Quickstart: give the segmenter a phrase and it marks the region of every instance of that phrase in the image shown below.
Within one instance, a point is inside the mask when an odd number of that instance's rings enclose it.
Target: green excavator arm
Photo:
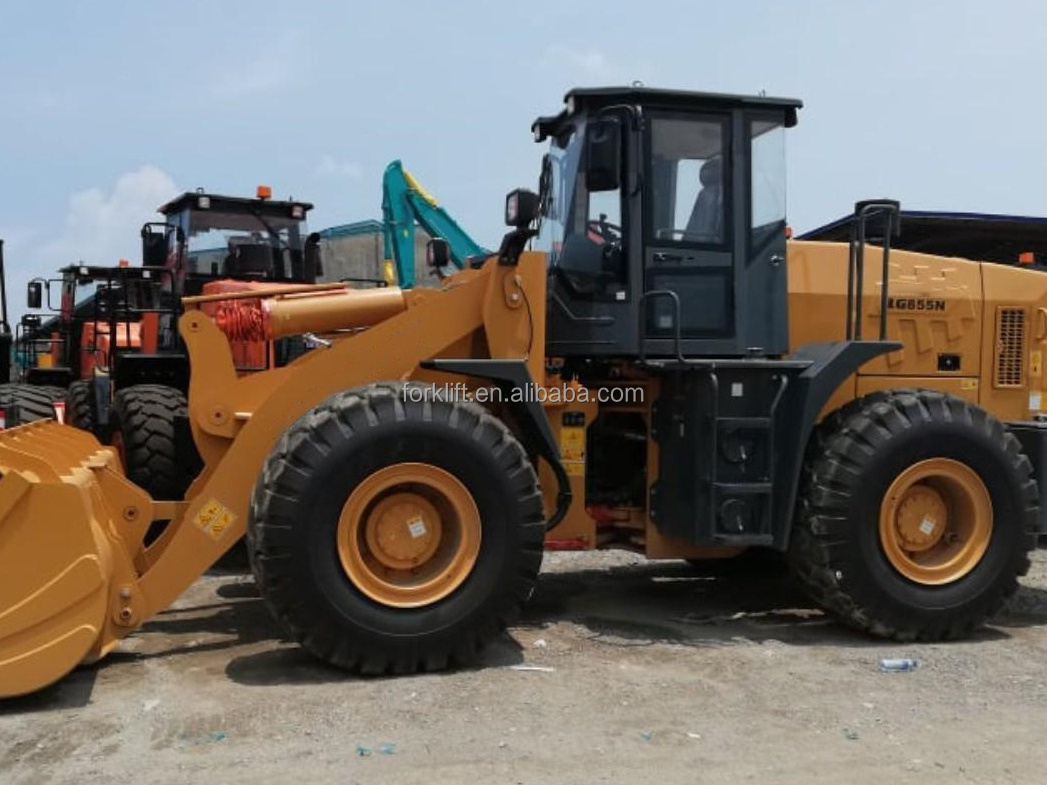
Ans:
[[[383,229],[385,262],[394,264],[398,285],[402,288],[412,288],[415,282],[415,260],[414,227],[417,222],[431,237],[444,239],[448,244],[452,261],[460,269],[464,267],[466,259],[473,256],[485,256],[492,253],[478,244],[437,202],[402,165],[401,160],[394,160],[387,166],[383,176]]]

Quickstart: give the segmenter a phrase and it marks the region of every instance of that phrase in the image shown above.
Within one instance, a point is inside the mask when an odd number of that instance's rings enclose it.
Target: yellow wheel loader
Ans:
[[[658,559],[728,558],[752,547],[784,552],[814,598],[844,622],[873,634],[905,641],[963,636],[990,616],[1013,593],[1044,523],[1038,503],[1047,446],[1040,414],[1047,321],[1047,277],[1034,271],[891,250],[898,205],[885,199],[857,205],[850,243],[786,243],[784,137],[801,104],[792,100],[628,88],[572,90],[562,111],[534,123],[535,137],[549,142],[537,194],[518,189],[505,202],[509,230],[498,252],[445,279],[439,289],[352,290],[331,284],[187,298],[179,326],[192,362],[187,423],[204,466],[183,499],[153,499],[125,478],[114,453],[84,432],[47,421],[0,433],[0,696],[30,693],[103,656],[174,599],[245,533],[258,588],[286,632],[326,662],[361,673],[405,673],[467,662],[511,620],[534,587],[544,549],[628,548]],[[304,335],[317,347],[285,367],[237,376],[230,341]],[[169,523],[147,548],[142,538],[155,520]],[[437,242],[430,247],[432,265],[443,268],[447,249]]]

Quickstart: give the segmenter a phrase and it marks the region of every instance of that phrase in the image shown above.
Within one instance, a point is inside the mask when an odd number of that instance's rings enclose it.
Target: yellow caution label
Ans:
[[[978,388],[978,380],[975,378],[962,378],[961,381],[961,390],[973,390]]]
[[[585,477],[585,465],[584,461],[564,461],[563,466],[566,473],[569,477]]]
[[[236,516],[231,510],[216,499],[211,498],[196,515],[193,520],[193,524],[217,541],[222,535],[236,521]]]
[[[564,462],[571,461],[584,461],[585,457],[585,447],[586,435],[585,428],[579,427],[565,427],[561,429],[560,438],[560,444],[561,458]]]
[[[1030,355],[1030,375],[1034,377],[1038,377],[1042,375],[1042,355],[1041,351],[1033,351]]]

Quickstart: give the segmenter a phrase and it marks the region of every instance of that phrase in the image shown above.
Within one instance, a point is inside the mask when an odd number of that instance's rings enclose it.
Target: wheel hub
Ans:
[[[929,485],[919,484],[908,489],[901,499],[895,521],[897,532],[905,550],[912,552],[924,551],[932,547],[940,540],[948,525],[946,505],[940,494]]]
[[[952,459],[934,458],[915,463],[900,473],[890,486],[881,503],[879,525],[880,545],[890,564],[905,578],[922,585],[944,585],[961,579],[976,567],[988,548],[993,529],[993,508],[988,490],[978,474],[968,466]]]
[[[409,569],[420,565],[432,557],[441,539],[441,529],[440,516],[434,505],[417,493],[396,493],[385,498],[378,503],[368,517],[365,531],[367,544],[375,558],[385,566],[395,569]]]
[[[386,606],[402,608],[426,606],[443,599],[462,585],[471,573],[479,555],[481,536],[481,523],[478,510],[470,492],[455,476],[436,466],[419,463],[399,463],[380,469],[368,477],[353,490],[342,509],[336,532],[338,553],[344,572],[353,586],[372,600]]]

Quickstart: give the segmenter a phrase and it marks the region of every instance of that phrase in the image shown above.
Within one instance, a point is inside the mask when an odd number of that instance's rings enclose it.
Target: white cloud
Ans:
[[[333,177],[337,177],[355,180],[360,180],[363,176],[363,170],[360,164],[355,162],[340,161],[330,155],[324,155],[320,160],[315,169],[315,174],[319,176]]]
[[[45,270],[52,270],[61,265],[81,260],[100,265],[114,265],[121,257],[139,262],[139,229],[146,221],[157,220],[156,208],[178,193],[174,180],[166,173],[151,164],[119,176],[110,193],[96,187],[75,193],[70,197],[64,226],[58,237],[39,246],[31,256]]]
[[[81,261],[104,266],[115,266],[120,259],[127,259],[134,264],[140,263],[140,229],[143,223],[160,219],[155,209],[179,193],[174,181],[167,173],[152,165],[145,165],[118,177],[110,190],[97,187],[74,193],[69,198],[64,224],[45,227],[37,226],[30,228],[8,226],[0,230],[0,237],[4,237],[9,304],[12,322],[16,322],[25,310],[25,283],[33,277],[54,277],[60,267]]]

